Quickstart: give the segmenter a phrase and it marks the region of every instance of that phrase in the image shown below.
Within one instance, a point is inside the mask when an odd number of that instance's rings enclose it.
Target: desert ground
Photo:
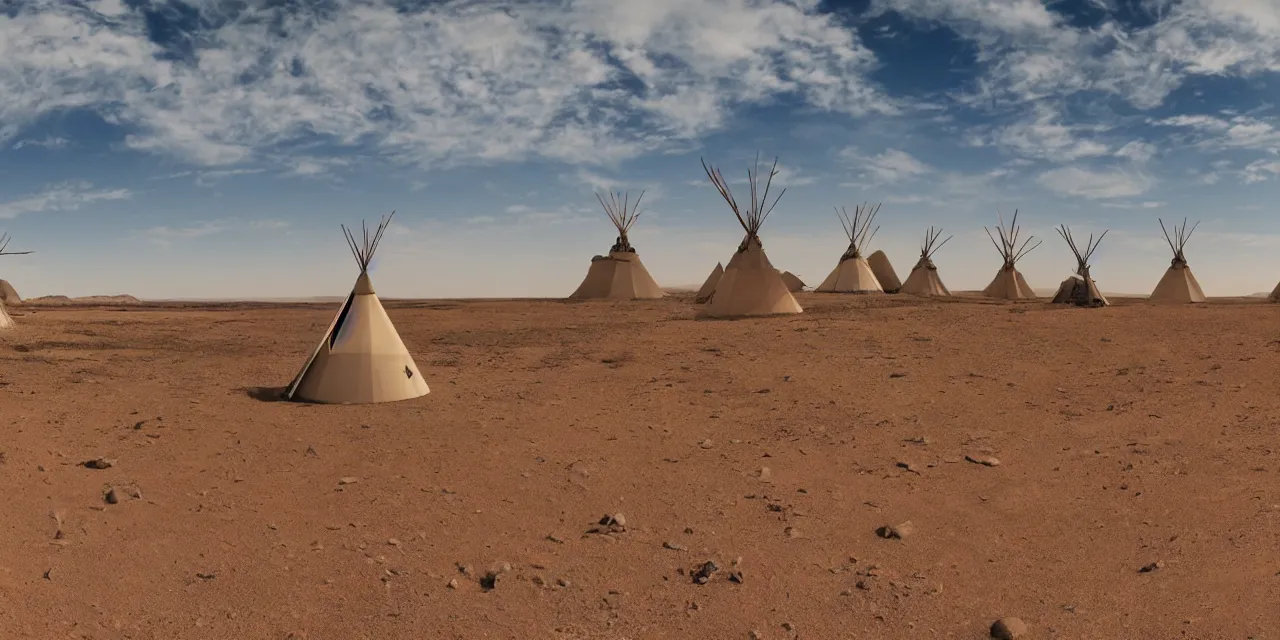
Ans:
[[[432,389],[429,396],[401,403],[342,407],[277,401],[330,322],[337,304],[10,306],[18,329],[0,335],[0,638],[270,639],[567,638],[985,638],[996,619],[1017,616],[1030,628],[1024,638],[1280,639],[1280,306],[1257,300],[1215,300],[1206,305],[1162,307],[1124,299],[1097,311],[1031,303],[799,294],[803,315],[734,321],[698,321],[687,293],[652,302],[386,301],[390,315]],[[708,560],[719,568],[701,585],[693,578]],[[615,513],[625,524],[598,524]]]

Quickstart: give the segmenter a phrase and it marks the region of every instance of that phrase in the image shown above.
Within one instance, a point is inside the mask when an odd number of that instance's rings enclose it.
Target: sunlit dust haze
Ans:
[[[1110,230],[1091,263],[1103,291],[1148,294],[1172,258],[1156,220],[1199,222],[1186,257],[1210,297],[1269,292],[1280,278],[1280,122],[1280,4],[1267,0],[649,0],[469,1],[355,0],[12,0],[0,4],[0,228],[24,256],[0,256],[0,274],[25,296],[129,293],[147,299],[342,296],[358,272],[339,227],[397,212],[371,269],[378,292],[385,297],[556,297],[569,295],[616,234],[593,192],[614,189],[646,194],[630,240],[662,286],[696,285],[735,249],[743,231],[703,173],[700,157],[720,168],[744,201],[747,171],[759,154],[764,172],[779,157],[774,191],[787,190],[761,232],[772,263],[816,285],[849,244],[832,207],[882,201],[873,248],[884,249],[904,277],[930,224],[956,236],[934,258],[951,290],[981,289],[1001,264],[983,229],[1018,210],[1024,233],[1044,242],[1020,264],[1032,287],[1053,289],[1077,264],[1053,228],[1067,223],[1078,240]]]

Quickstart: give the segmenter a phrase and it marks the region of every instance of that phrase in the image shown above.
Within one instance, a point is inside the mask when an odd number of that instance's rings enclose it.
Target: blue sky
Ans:
[[[1171,258],[1155,218],[1202,220],[1186,252],[1209,296],[1269,291],[1280,278],[1280,218],[1274,207],[1280,170],[1280,5],[1272,0],[789,0],[610,0],[421,2],[412,0],[18,0],[0,6],[0,228],[15,237],[10,249],[37,253],[0,258],[0,273],[25,296],[130,293],[144,298],[344,295],[357,273],[337,226],[398,211],[372,272],[381,295],[410,297],[565,296],[578,286],[592,255],[607,251],[616,235],[592,194],[598,189],[647,189],[646,208],[631,236],[653,276],[664,285],[697,284],[735,249],[742,231],[701,171],[699,156],[720,167],[738,189],[755,154],[779,158],[786,193],[761,233],[773,263],[817,285],[848,245],[831,207],[883,201],[876,240],[904,277],[930,224],[957,235],[934,258],[951,289],[982,288],[1000,262],[982,228],[1018,208],[1025,233],[1045,240],[1021,265],[1033,287],[1051,288],[1074,268],[1074,259],[1052,228],[1066,222],[1078,237],[1111,229],[1092,263],[1103,290],[1149,293]]]

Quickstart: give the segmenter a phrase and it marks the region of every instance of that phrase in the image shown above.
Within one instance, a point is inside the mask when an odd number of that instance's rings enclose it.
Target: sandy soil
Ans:
[[[12,310],[20,329],[0,335],[0,511],[0,638],[518,638],[930,638],[983,638],[998,617],[1019,616],[1035,638],[1280,638],[1280,304],[1224,300],[1197,307],[1156,307],[1128,301],[1102,311],[1013,303],[803,295],[804,315],[745,321],[695,321],[687,297],[632,304],[519,301],[388,303],[390,313],[433,390],[428,397],[389,405],[323,406],[274,402],[272,389],[290,381],[332,318],[332,304],[89,308],[23,306]],[[625,532],[586,534],[602,515],[623,513]],[[694,584],[690,570],[710,559],[720,567],[707,584]],[[909,522],[909,536],[885,540],[876,528]],[[115,461],[104,470],[80,464],[101,456]],[[490,568],[499,571],[492,591],[481,585]]]

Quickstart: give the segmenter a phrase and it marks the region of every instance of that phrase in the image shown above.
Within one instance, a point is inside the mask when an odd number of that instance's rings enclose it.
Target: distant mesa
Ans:
[[[103,295],[72,297],[59,295],[43,296],[25,300],[22,304],[30,306],[82,306],[105,305],[141,305],[142,301],[132,295],[123,294],[119,295]]]

